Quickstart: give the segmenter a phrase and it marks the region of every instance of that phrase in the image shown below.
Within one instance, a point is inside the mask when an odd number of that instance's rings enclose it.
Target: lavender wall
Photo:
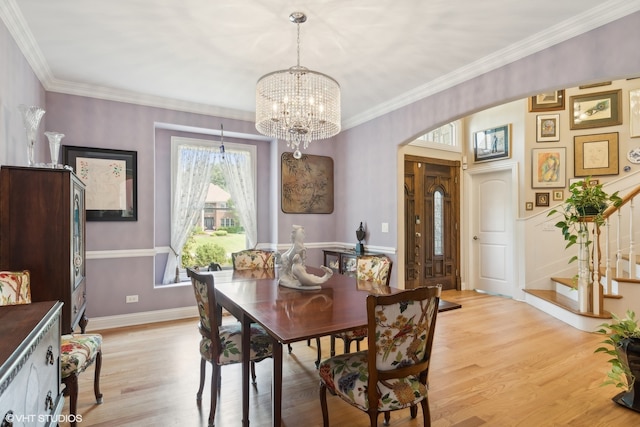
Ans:
[[[27,165],[26,136],[21,116],[17,107],[21,104],[45,107],[45,91],[4,24],[0,20],[0,164]],[[46,127],[47,113],[41,119],[39,138],[37,146],[36,159],[43,159],[46,151],[43,132]]]
[[[397,235],[398,209],[397,181],[401,175],[396,166],[398,145],[408,142],[427,131],[445,123],[505,102],[524,98],[548,90],[576,86],[583,83],[640,76],[640,56],[637,52],[640,38],[640,13],[635,13],[614,22],[433,95],[371,121],[343,132],[336,137],[336,180],[338,184],[336,237],[337,241],[351,241],[356,224],[363,220],[369,225],[370,235],[369,244],[396,247]],[[381,233],[381,222],[389,222],[389,233]]]
[[[307,229],[307,242],[354,242],[356,226],[363,220],[369,228],[368,245],[396,248],[397,244],[397,147],[431,128],[482,109],[549,89],[574,86],[582,82],[632,77],[640,73],[640,56],[636,53],[640,32],[640,12],[618,21],[429,97],[342,133],[331,141],[313,143],[309,153],[333,156],[335,175],[335,211],[329,215],[284,215],[280,210],[277,180],[280,174],[279,161],[285,145],[265,143],[260,150],[259,241],[269,243],[287,244],[292,224],[302,224]],[[139,221],[133,222],[89,223],[87,227],[87,249],[96,255],[87,261],[89,316],[104,316],[193,305],[191,290],[187,287],[154,289],[156,273],[162,263],[162,255],[154,256],[155,248],[166,244],[167,228],[168,169],[163,168],[167,157],[162,151],[173,132],[156,129],[155,123],[160,123],[206,129],[219,129],[221,122],[230,131],[255,135],[254,123],[55,93],[46,93],[46,129],[66,133],[64,144],[138,151],[138,193]],[[14,110],[19,102],[42,102],[42,90],[4,27],[0,25],[0,52],[7,72],[0,76],[0,96],[4,113]],[[16,130],[16,117],[0,122],[10,130],[0,128],[4,144],[9,143],[3,162],[24,165],[26,157],[16,141],[21,135]],[[139,304],[124,304],[125,295],[139,294]],[[310,252],[310,263],[320,263],[320,250]],[[381,222],[389,223],[389,233],[380,233]],[[42,147],[39,156],[47,155]]]

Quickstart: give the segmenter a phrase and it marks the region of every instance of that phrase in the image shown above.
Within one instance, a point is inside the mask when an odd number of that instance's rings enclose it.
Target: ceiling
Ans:
[[[639,0],[547,0],[525,1],[503,0],[216,0],[132,0],[111,2],[102,0],[2,0],[0,15],[46,90],[248,120],[254,120],[256,82],[264,74],[296,65],[296,26],[287,20],[291,12],[302,11],[309,17],[301,27],[301,65],[332,76],[341,84],[343,129],[351,127],[619,18],[640,9]]]

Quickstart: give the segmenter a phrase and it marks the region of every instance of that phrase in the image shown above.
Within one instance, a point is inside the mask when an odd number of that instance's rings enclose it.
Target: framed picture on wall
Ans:
[[[537,115],[536,138],[537,142],[551,142],[560,140],[559,132],[560,114],[549,114],[547,115]]]
[[[575,162],[574,173],[576,177],[592,176],[599,175],[617,175],[619,172],[619,151],[618,132],[608,133],[577,136],[574,137],[574,160]]]
[[[579,129],[585,129],[618,125],[622,124],[621,90],[608,91],[584,95],[572,96],[570,100],[570,127],[572,130]]]
[[[477,132],[474,133],[474,162],[480,162],[496,160],[510,157],[510,125],[504,125],[502,126]]]
[[[630,110],[629,123],[630,121],[630,137],[640,137],[640,88],[638,89],[634,89],[629,92]]]
[[[549,198],[549,193],[547,192],[536,192],[535,194],[536,206],[541,207],[546,207],[550,205]]]
[[[553,111],[564,110],[565,106],[564,97],[564,90],[559,90],[557,91],[552,91],[543,93],[530,97],[529,102],[529,112],[536,112]]]
[[[131,151],[69,146],[62,146],[62,157],[64,164],[72,167],[76,174],[86,184],[86,221],[137,221],[137,151]]]
[[[565,172],[566,152],[566,148],[561,147],[550,149],[532,149],[532,188],[564,188],[566,181]]]

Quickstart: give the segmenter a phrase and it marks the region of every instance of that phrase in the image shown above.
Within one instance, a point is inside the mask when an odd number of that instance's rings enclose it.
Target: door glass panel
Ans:
[[[434,222],[434,230],[433,234],[434,242],[433,246],[435,255],[443,255],[444,238],[443,231],[443,195],[441,190],[436,190],[434,194],[434,204],[433,202],[434,210],[433,214]]]

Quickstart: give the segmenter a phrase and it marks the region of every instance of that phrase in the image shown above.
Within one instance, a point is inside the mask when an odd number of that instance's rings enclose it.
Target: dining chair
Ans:
[[[356,280],[360,282],[364,281],[379,286],[388,286],[390,281],[392,265],[392,260],[385,255],[362,255],[357,257],[356,264]],[[331,346],[330,355],[335,356],[335,343],[336,339],[341,339],[344,344],[344,353],[350,352],[351,343],[355,341],[357,351],[360,351],[360,342],[366,338],[368,328],[364,327],[332,335],[330,342]]]
[[[208,420],[208,425],[213,427],[221,377],[220,367],[226,365],[242,362],[242,335],[241,324],[238,322],[222,325],[221,318],[222,308],[216,304],[213,274],[199,273],[187,267],[187,274],[191,279],[200,317],[199,330],[202,337],[199,346],[201,356],[200,373],[200,382],[196,397],[198,405],[201,403],[205,377],[206,363],[210,363],[212,367],[210,412]],[[272,341],[262,327],[256,324],[251,324],[250,331],[250,353],[252,384],[256,384],[255,363],[263,360],[272,356]]]
[[[98,334],[69,334],[61,336],[60,361],[61,381],[65,386],[63,392],[70,400],[70,425],[75,427],[77,420],[78,376],[95,362],[94,377],[94,393],[97,405],[103,402],[103,395],[100,391],[100,377],[102,361],[102,336]],[[30,286],[30,273],[27,269],[22,271],[0,271],[0,305],[31,304]]]
[[[390,418],[390,412],[410,407],[411,418],[417,417],[417,403],[421,404],[423,416],[423,426],[430,426],[427,380],[441,289],[441,285],[408,290],[389,295],[368,295],[366,300],[368,325],[368,350],[334,356],[322,362],[319,368],[320,384],[319,394],[324,426],[329,427],[326,390],[328,390],[353,406],[369,414],[371,427],[377,426],[378,415],[383,411],[386,426]]]
[[[266,250],[254,249],[248,249],[237,252],[231,254],[233,267],[234,270],[249,270],[270,269],[274,269],[275,259],[275,252]]]

